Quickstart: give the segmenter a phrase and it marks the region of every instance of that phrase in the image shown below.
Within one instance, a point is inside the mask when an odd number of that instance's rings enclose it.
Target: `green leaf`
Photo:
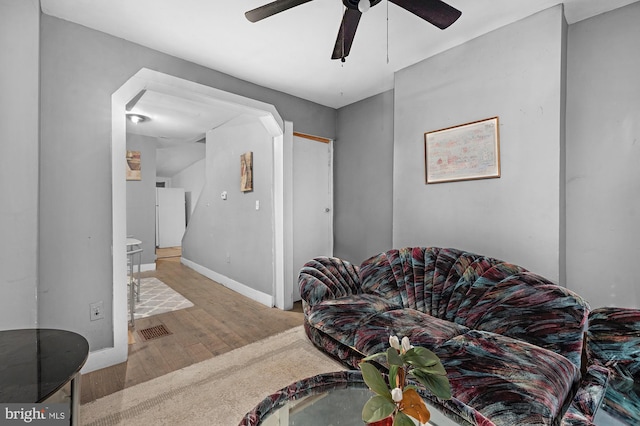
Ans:
[[[441,363],[437,355],[431,351],[425,348],[421,347],[415,347],[406,352],[404,356],[405,361],[409,364],[415,367],[424,368],[431,367]]]
[[[394,403],[379,395],[375,395],[368,400],[365,404],[362,411],[362,420],[365,422],[370,423],[378,421],[390,416],[394,412],[396,407]]]
[[[411,419],[410,417],[405,414],[401,412],[398,412],[395,416],[393,424],[393,426],[415,426],[415,424]]]
[[[436,396],[442,399],[451,399],[451,389],[449,381],[446,375],[433,374],[429,374],[417,369],[415,369],[408,372],[413,376]]]
[[[415,368],[418,370],[426,374],[435,375],[439,375],[443,376],[446,375],[446,371],[444,367],[441,363],[439,363],[435,365],[430,367],[421,367]]]
[[[375,393],[386,398],[391,401],[391,394],[389,389],[382,375],[374,365],[365,362],[361,362],[360,367],[363,378],[368,387]]]
[[[400,366],[404,365],[404,362],[402,358],[399,354],[397,350],[391,347],[387,350],[386,357],[387,355],[387,362],[391,365],[395,365]]]

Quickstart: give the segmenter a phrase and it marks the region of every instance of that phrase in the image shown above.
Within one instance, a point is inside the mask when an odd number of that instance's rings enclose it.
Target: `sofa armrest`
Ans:
[[[301,297],[304,303],[308,306],[313,306],[322,301],[333,299],[354,294],[360,294],[361,290],[359,274],[359,268],[347,261],[333,257],[317,257],[306,263],[300,271],[298,281]]]
[[[609,376],[609,370],[601,365],[594,363],[587,366],[586,372],[581,379],[579,387],[569,407],[562,420],[561,426],[580,425],[591,425],[598,409],[602,404],[607,387]]]
[[[605,395],[604,408],[608,413],[616,418],[624,420],[626,424],[640,424],[640,310],[628,308],[604,307],[593,310],[589,316],[588,341],[588,354],[593,362],[597,362],[607,367],[610,372],[609,384]]]
[[[640,309],[606,307],[595,309],[589,314],[588,343],[589,356],[597,360],[604,365],[614,368],[620,376],[631,381],[640,380]]]

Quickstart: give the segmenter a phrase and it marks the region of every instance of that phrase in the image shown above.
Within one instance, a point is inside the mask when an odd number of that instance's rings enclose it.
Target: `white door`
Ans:
[[[185,231],[185,193],[183,188],[156,188],[157,196],[157,204],[156,208],[157,214],[156,222],[157,238],[157,246],[161,248],[181,246],[182,238]]]
[[[333,256],[333,244],[332,145],[331,141],[323,142],[293,135],[293,239],[294,301],[300,300],[300,296],[297,281],[299,271],[306,262],[317,256]]]

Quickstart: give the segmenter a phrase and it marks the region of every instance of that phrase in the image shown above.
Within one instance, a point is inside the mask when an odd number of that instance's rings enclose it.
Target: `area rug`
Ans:
[[[104,397],[80,407],[80,424],[88,426],[137,425],[197,425],[236,426],[245,414],[250,411],[267,396],[296,381],[324,373],[343,370],[341,365],[321,352],[308,341],[303,329],[299,326],[277,335],[235,350]]]
[[[140,302],[136,302],[134,315],[134,319],[138,319],[194,306],[193,303],[175,291],[160,280],[154,277],[141,278],[140,293]]]

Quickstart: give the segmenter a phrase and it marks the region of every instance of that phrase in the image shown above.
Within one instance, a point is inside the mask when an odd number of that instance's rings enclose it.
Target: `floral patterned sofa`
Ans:
[[[299,283],[304,309],[306,334],[315,345],[350,368],[357,368],[363,356],[387,350],[389,334],[409,337],[413,345],[429,348],[439,356],[447,371],[454,399],[440,402],[446,414],[465,425],[591,425],[604,394],[609,371],[602,363],[588,359],[584,338],[589,312],[587,304],[576,294],[518,266],[496,259],[460,250],[431,247],[392,249],[371,258],[357,266],[337,258],[321,257],[310,261],[300,270]]]
[[[611,372],[602,407],[604,412],[621,424],[630,425],[640,425],[640,310],[625,308],[604,307],[593,310],[589,315],[588,340],[587,346],[590,359],[594,360],[607,367]]]

